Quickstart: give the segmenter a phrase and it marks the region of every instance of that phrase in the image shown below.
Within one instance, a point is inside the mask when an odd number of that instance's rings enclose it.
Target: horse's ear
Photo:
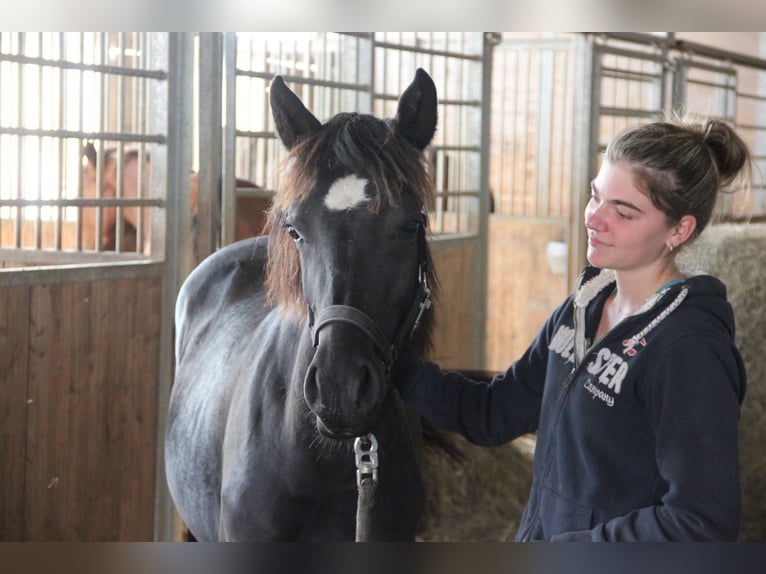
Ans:
[[[423,69],[419,67],[413,81],[400,97],[396,119],[397,123],[397,130],[418,149],[423,150],[429,144],[435,133],[437,121],[437,95],[435,86],[431,78]]]
[[[95,166],[97,162],[97,153],[94,145],[91,141],[87,141],[87,143],[83,146],[82,151],[83,156],[91,165]]]
[[[321,124],[316,118],[303,104],[296,94],[288,88],[281,76],[277,75],[271,82],[269,98],[277,132],[281,140],[288,150],[292,149],[300,139],[314,132],[320,128]]]

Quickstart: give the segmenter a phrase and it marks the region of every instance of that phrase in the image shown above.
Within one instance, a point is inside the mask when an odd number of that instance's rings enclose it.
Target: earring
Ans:
[[[673,252],[674,248],[674,246],[671,242],[671,244],[669,244],[669,251],[672,252]]]

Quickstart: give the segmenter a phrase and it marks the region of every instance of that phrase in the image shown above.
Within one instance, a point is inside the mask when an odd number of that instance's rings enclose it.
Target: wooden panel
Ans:
[[[478,315],[476,305],[476,286],[475,269],[476,247],[473,242],[464,242],[456,243],[435,241],[431,243],[435,269],[440,280],[440,295],[434,307],[436,322],[432,359],[443,368],[464,369],[481,368],[477,363],[475,328]]]
[[[51,221],[41,221],[40,226],[41,249],[52,249],[55,245],[56,235],[55,222]],[[2,219],[0,222],[0,246],[5,247],[14,247],[14,231],[15,221],[11,219]],[[62,223],[61,234],[62,249],[74,249],[76,240],[76,222],[67,221]],[[21,247],[28,248],[35,248],[35,221],[29,220],[22,220]],[[93,241],[91,237],[89,242],[84,243],[88,248],[93,249]]]
[[[95,281],[91,283],[66,283],[32,286],[29,373],[30,400],[27,443],[26,514],[25,539],[79,541],[102,540],[151,540],[153,535],[153,510],[155,479],[157,377],[159,354],[160,281],[156,278]]]
[[[491,215],[489,228],[488,273],[488,293],[486,370],[503,371],[525,351],[553,310],[562,303],[569,290],[565,275],[556,275],[550,270],[546,256],[547,242],[562,240],[566,233],[566,221],[547,218],[511,218]]]
[[[27,401],[27,381],[29,326],[29,288],[25,286],[0,288],[0,474],[2,485],[2,496],[0,506],[0,541],[21,540],[23,536],[24,520],[24,502],[25,436]]]

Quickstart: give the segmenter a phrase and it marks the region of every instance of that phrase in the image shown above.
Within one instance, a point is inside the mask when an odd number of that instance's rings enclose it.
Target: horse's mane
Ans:
[[[413,194],[427,215],[434,205],[433,184],[422,153],[397,132],[397,120],[382,120],[369,115],[341,112],[293,148],[285,161],[279,184],[265,229],[269,236],[269,248],[266,284],[271,302],[281,306],[292,318],[300,320],[307,316],[302,294],[299,257],[293,241],[284,227],[287,211],[290,205],[305,200],[313,190],[321,172],[327,170],[339,177],[351,174],[358,174],[369,179],[376,194],[370,203],[369,209],[376,214],[384,203],[394,206],[399,205],[404,194]],[[431,265],[429,252],[429,283],[435,295],[437,281]],[[431,332],[428,314],[421,330],[426,334]],[[430,344],[423,340],[423,348]]]

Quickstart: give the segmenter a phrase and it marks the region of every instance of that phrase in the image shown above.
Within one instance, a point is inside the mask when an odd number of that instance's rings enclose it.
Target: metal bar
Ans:
[[[631,81],[633,80],[638,81],[644,81],[648,82],[662,79],[662,73],[653,74],[646,72],[638,72],[622,70],[615,68],[604,67],[602,70],[602,77],[606,77]]]
[[[56,137],[74,139],[86,139],[96,141],[110,141],[136,143],[149,143],[166,144],[166,137],[160,134],[154,135],[133,133],[129,134],[107,131],[92,132],[71,130],[37,129],[16,127],[0,127],[0,135],[12,135],[22,137]]]
[[[401,52],[414,52],[420,54],[435,56],[444,56],[442,57],[463,60],[469,60],[475,62],[482,63],[482,55],[474,55],[457,52],[446,51],[429,49],[406,45],[398,43],[382,42],[377,42],[377,47],[387,49],[392,49]]]
[[[659,64],[664,63],[664,56],[660,54],[635,50],[624,49],[618,48],[612,45],[606,45],[602,44],[594,46],[594,53],[607,54],[635,59],[653,61]]]
[[[473,339],[475,367],[485,366],[486,354],[486,331],[488,276],[488,247],[490,198],[489,181],[491,134],[493,62],[494,49],[500,43],[500,36],[490,33],[484,33],[482,39],[482,60],[481,75],[482,79],[481,98],[482,103],[480,144],[483,151],[480,158],[479,179],[480,194],[478,204],[476,239],[477,254],[474,273],[476,280],[476,316]]]
[[[152,219],[152,259],[165,261],[160,267],[162,274],[162,319],[160,325],[160,346],[157,394],[157,416],[154,525],[154,539],[168,541],[173,539],[175,532],[180,530],[165,478],[164,455],[164,437],[167,426],[167,409],[173,377],[174,348],[173,343],[173,314],[177,293],[190,268],[189,249],[181,249],[191,244],[189,219],[189,183],[191,159],[191,124],[189,120],[193,115],[193,39],[191,33],[152,34],[152,61],[159,60],[164,54],[167,58],[168,76],[167,86],[156,86],[151,99],[152,125],[161,124],[168,136],[168,147],[159,149],[157,155],[162,156],[161,167],[157,165],[153,154],[152,182],[165,175],[165,186],[162,192],[168,203],[166,211],[155,210]],[[158,173],[157,166],[166,171]],[[152,192],[159,193],[153,184]]]
[[[238,193],[236,186],[235,145],[236,137],[235,133],[236,111],[236,65],[237,43],[236,33],[230,32],[223,35],[223,89],[222,104],[225,121],[222,131],[221,186],[222,199],[221,206],[221,242],[223,246],[235,242],[237,199]]]
[[[221,164],[222,144],[221,140],[222,94],[222,36],[218,33],[205,32],[199,34],[199,60],[198,67],[199,89],[199,140],[205,142],[206,152],[199,154],[199,160],[196,242],[196,260],[200,261],[215,251],[220,243],[219,239],[221,227],[219,189],[221,173]]]
[[[167,80],[167,74],[163,71],[144,70],[119,66],[88,64],[81,63],[62,60],[54,60],[38,57],[31,57],[20,55],[0,53],[0,62],[5,61],[16,63],[22,65],[32,65],[58,68],[64,70],[76,70],[94,72],[112,76],[133,77],[141,77],[158,80]]]
[[[157,198],[73,198],[51,199],[30,199],[18,198],[16,199],[0,199],[0,206],[9,206],[22,208],[29,207],[40,207],[44,206],[59,207],[130,207],[134,206],[151,207],[165,207],[165,200]]]
[[[272,139],[277,140],[277,135],[272,131],[255,131],[241,130],[237,129],[235,132],[235,137],[241,137],[259,139]]]
[[[121,199],[124,194],[124,142],[118,142],[115,158],[116,179],[115,186],[115,190],[116,198]],[[125,130],[124,121],[124,77],[121,76],[117,78],[116,108],[116,122],[117,130],[121,132]],[[124,221],[123,214],[121,207],[117,206],[116,210],[115,231],[115,252],[123,252]],[[124,31],[117,34],[118,40],[118,61],[121,67],[124,65]],[[140,156],[137,162],[141,162]]]
[[[44,90],[43,80],[44,80],[42,67],[37,67],[37,82],[38,86],[37,119],[38,125],[43,125],[43,101],[42,94]],[[38,207],[34,220],[34,244],[35,248],[40,249],[42,245],[42,210]],[[42,198],[42,165],[39,160],[42,156],[42,138],[36,138],[38,163],[37,170],[37,187],[36,192],[38,199]],[[43,33],[37,33],[38,42],[37,49],[39,55],[43,53]]]
[[[535,215],[547,215],[550,211],[550,195],[551,191],[550,180],[551,165],[550,158],[553,124],[552,115],[553,111],[554,67],[553,57],[550,52],[544,51],[540,62],[538,91],[540,96],[537,131],[537,165],[535,170],[537,182],[535,187],[538,198]]]
[[[594,160],[598,146],[599,131],[598,112],[601,82],[598,68],[601,60],[601,54],[596,54],[592,39],[584,36],[575,39],[575,64],[574,77],[579,79],[575,86],[574,103],[574,122],[570,203],[568,234],[567,285],[573,285],[586,259],[587,234],[581,220],[586,197],[585,191],[595,172]]]
[[[370,86],[335,81],[323,80],[288,74],[280,74],[285,82],[313,86],[333,88],[360,91],[370,90]],[[257,78],[269,81],[273,78],[275,74],[270,72],[262,72],[249,70],[245,70],[238,68],[236,74],[242,77]],[[308,102],[308,106],[313,107]]]
[[[643,110],[608,106],[600,107],[601,115],[604,116],[631,117],[651,119],[662,117],[664,111],[660,110]]]
[[[67,89],[66,72],[60,69],[59,76],[59,83],[58,87],[60,95],[58,110],[58,128],[63,130],[65,119],[67,96]],[[57,147],[58,151],[57,164],[57,195],[60,200],[62,198],[64,175],[64,166],[65,158],[62,138],[57,138]],[[62,241],[64,210],[60,205],[56,211],[54,237],[54,248],[59,251],[62,247]],[[59,34],[59,54],[62,59],[66,56],[66,45],[64,41],[64,34]]]
[[[17,80],[18,86],[17,95],[18,101],[17,110],[17,121],[18,125],[23,125],[24,109],[24,86],[23,65],[17,65]],[[16,142],[18,163],[17,168],[17,197],[21,199],[24,187],[24,175],[22,167],[24,164],[24,157],[23,138],[19,137]],[[23,217],[21,209],[17,209],[14,225],[14,246],[20,249],[22,241],[22,235]],[[25,51],[25,33],[19,33],[19,47],[20,51]]]
[[[667,43],[669,48],[680,51],[721,60],[728,60],[735,64],[741,65],[762,70],[766,70],[766,59],[756,57],[748,56],[744,54],[716,48],[710,46],[687,40],[671,39],[667,40],[659,37],[648,34],[628,32],[609,32],[603,34],[607,38],[611,38],[635,43],[648,44],[658,44]]]

